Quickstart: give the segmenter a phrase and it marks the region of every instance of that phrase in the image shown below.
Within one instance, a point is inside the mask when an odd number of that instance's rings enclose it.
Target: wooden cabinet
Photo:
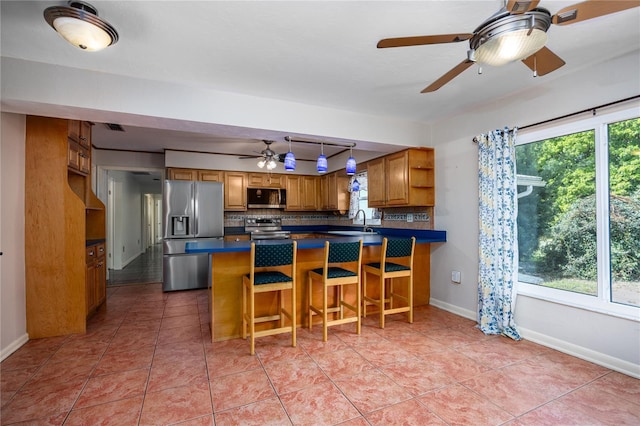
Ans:
[[[224,198],[225,210],[244,211],[247,209],[246,202],[247,173],[241,172],[224,172],[224,183],[225,187],[224,192]]]
[[[435,202],[434,167],[434,150],[430,148],[419,148],[402,151],[371,161],[367,164],[368,192],[368,206],[373,207],[420,206],[433,206]]]
[[[77,120],[68,120],[67,127],[67,136],[68,140],[67,147],[67,165],[69,170],[75,173],[79,173],[85,175],[89,175],[91,168],[91,123]]]
[[[197,180],[199,181],[220,182],[224,182],[224,172],[220,171],[208,170],[197,170]]]
[[[318,190],[319,178],[314,176],[302,176],[302,192],[300,198],[302,202],[302,210],[317,210],[318,200]]]
[[[104,243],[99,243],[86,247],[86,254],[85,284],[86,292],[86,312],[87,316],[91,315],[96,310],[106,301],[106,269],[105,264],[106,256]]]
[[[197,180],[198,176],[198,170],[192,169],[170,168],[167,171],[168,179],[173,180],[184,180],[193,181]]]
[[[265,188],[286,188],[286,182],[287,176],[282,174],[262,173],[248,173],[248,187]]]
[[[250,240],[250,235],[248,234],[234,234],[230,235],[225,235],[224,237],[224,241],[246,241]]]
[[[319,178],[312,176],[297,175],[295,176],[287,176],[287,183],[286,187],[287,191],[287,204],[286,209],[290,211],[301,211],[316,210],[318,205],[318,198]]]
[[[287,194],[287,201],[286,208],[287,210],[296,211],[302,210],[302,202],[300,197],[301,191],[301,176],[297,175],[287,176],[286,186]]]
[[[349,196],[348,189],[349,177],[341,174],[344,172],[336,172],[320,177],[320,197],[321,202],[319,206],[321,210],[332,211],[347,211],[349,208]]]
[[[91,175],[85,175],[68,167],[69,142],[80,144],[81,128],[90,132],[90,123],[69,124],[69,120],[44,117],[26,116],[25,158],[25,285],[27,332],[32,339],[86,332],[87,307],[95,301],[104,300],[105,291],[102,287],[106,281],[104,262],[94,264],[92,269],[87,268],[86,255],[86,240],[104,240],[106,232],[104,206],[91,190]],[[90,135],[86,135],[83,149],[91,143]],[[93,279],[93,286],[86,286]]]

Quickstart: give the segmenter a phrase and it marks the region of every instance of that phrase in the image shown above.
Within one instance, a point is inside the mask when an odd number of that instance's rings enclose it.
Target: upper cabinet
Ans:
[[[167,170],[167,175],[169,180],[187,180],[189,181],[194,180],[198,180],[198,170],[190,169],[171,168]]]
[[[430,148],[417,148],[403,151],[371,161],[367,164],[368,188],[368,205],[372,207],[422,206],[431,206],[435,205],[434,166],[434,150]]]
[[[247,209],[246,194],[247,196],[247,173],[243,172],[224,172],[224,210],[243,211]]]
[[[336,172],[325,175],[320,178],[320,197],[321,202],[319,208],[326,211],[337,211],[344,212],[349,209],[349,196],[348,189],[349,177],[344,175],[344,171],[340,172]]]
[[[68,148],[67,159],[67,164],[69,171],[85,175],[89,175],[91,168],[91,123],[77,120],[68,120],[67,127],[67,144]]]
[[[220,171],[208,170],[197,170],[197,181],[220,182],[224,182],[224,172]]]
[[[286,182],[287,176],[282,174],[264,173],[248,173],[248,187],[261,188],[286,188]]]
[[[297,175],[288,175],[286,180],[287,200],[286,210],[291,211],[313,211],[318,209],[319,178],[315,176]]]

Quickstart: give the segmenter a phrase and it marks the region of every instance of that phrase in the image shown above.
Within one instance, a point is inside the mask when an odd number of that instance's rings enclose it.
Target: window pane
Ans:
[[[640,306],[640,119],[633,119],[608,125],[609,144],[609,203],[611,279],[611,286],[612,302]]]
[[[519,253],[519,281],[597,296],[597,252],[596,229],[595,164],[595,131],[587,131],[516,146],[516,159],[518,179],[518,231]]]

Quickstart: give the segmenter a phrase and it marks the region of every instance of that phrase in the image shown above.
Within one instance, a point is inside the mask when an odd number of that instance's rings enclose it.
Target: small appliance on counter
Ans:
[[[282,239],[290,239],[290,232],[282,230],[280,218],[245,218],[245,233],[250,233],[251,240]]]
[[[208,254],[186,254],[185,249],[186,242],[205,241],[212,239],[221,239],[224,235],[224,199],[223,184],[216,182],[203,182],[166,180],[164,184],[163,203],[163,291],[171,291],[204,288],[208,288],[210,267]]]

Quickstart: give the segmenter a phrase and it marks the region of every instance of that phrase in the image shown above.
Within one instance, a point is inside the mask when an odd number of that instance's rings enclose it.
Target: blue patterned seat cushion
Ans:
[[[275,283],[288,282],[292,281],[291,277],[290,277],[283,273],[278,271],[263,271],[259,272],[254,272],[254,283],[255,285]],[[246,277],[250,279],[250,274],[247,274]]]
[[[410,268],[406,266],[390,262],[386,262],[385,265],[385,272],[395,272],[400,271],[409,270]],[[380,269],[380,263],[378,262],[376,263],[370,263],[367,265],[375,268]]]
[[[338,267],[329,267],[327,274],[328,278],[338,278],[345,277],[356,276],[357,274],[351,271]],[[314,272],[320,275],[323,275],[323,268],[317,268],[312,270]]]

